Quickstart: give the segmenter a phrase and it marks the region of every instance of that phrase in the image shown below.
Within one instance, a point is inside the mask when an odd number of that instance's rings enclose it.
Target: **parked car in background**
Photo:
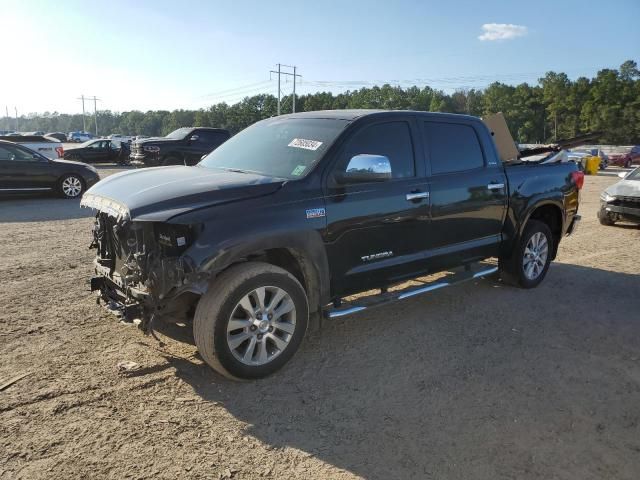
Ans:
[[[22,132],[23,135],[28,136],[43,136],[46,134],[42,131],[35,131],[33,132]]]
[[[53,138],[61,142],[67,142],[67,136],[65,133],[61,132],[49,132],[51,133],[47,133],[43,136]]]
[[[633,165],[640,164],[640,145],[629,147],[622,147],[622,151],[617,152],[609,154],[610,162],[611,164],[622,167],[629,168]]]
[[[112,134],[106,137],[107,138],[114,141],[122,143],[129,143],[132,141],[132,137],[130,136],[123,135],[119,134]]]
[[[211,152],[230,138],[230,133],[224,129],[200,127],[184,127],[174,131],[163,137],[150,138],[134,142],[131,148],[131,164],[139,166],[193,165],[199,162],[202,156]]]
[[[194,336],[201,357],[218,372],[233,378],[260,378],[277,371],[294,355],[306,333],[309,313],[337,317],[359,312],[380,303],[400,300],[500,271],[503,281],[524,288],[533,288],[543,280],[564,236],[573,232],[579,220],[579,192],[585,177],[573,162],[544,163],[512,159],[494,143],[495,134],[480,119],[464,115],[403,111],[336,110],[279,116],[253,124],[206,156],[196,167],[179,166],[123,172],[103,180],[86,192],[80,205],[97,210],[92,246],[96,251],[91,289],[99,292],[104,301],[121,309],[125,319],[141,319],[141,328],[150,328],[151,318],[184,318],[195,309]],[[457,275],[441,277],[433,283],[398,291],[387,291],[387,287],[409,279],[458,267]],[[372,289],[382,289],[380,296],[349,302],[343,297]],[[476,262],[498,256],[498,265]]]
[[[98,173],[92,166],[81,163],[57,159],[52,160],[35,151],[13,142],[0,140],[0,194],[26,194],[54,192],[65,198],[79,198],[85,190],[99,181]]]
[[[41,136],[30,136],[23,135],[19,136],[1,136],[0,140],[10,141],[22,145],[43,155],[51,159],[55,159],[62,158],[64,154],[64,151],[62,143],[54,139],[48,138]]]
[[[600,198],[600,209],[598,213],[598,218],[601,224],[606,225],[612,225],[618,221],[626,221],[640,224],[640,167],[630,172],[624,172],[618,173],[622,180],[604,190]]]
[[[71,147],[66,150],[64,154],[65,159],[80,161],[90,163],[109,163],[118,161],[120,156],[121,146],[120,142],[115,142],[108,139],[97,139],[85,142],[76,147]]]
[[[67,140],[70,142],[80,143],[85,142],[94,138],[94,137],[90,132],[78,131],[76,132],[70,132],[67,137]]]

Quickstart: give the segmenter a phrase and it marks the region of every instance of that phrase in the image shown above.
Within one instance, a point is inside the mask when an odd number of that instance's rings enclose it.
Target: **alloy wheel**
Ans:
[[[549,245],[546,236],[541,232],[535,232],[530,238],[525,248],[523,259],[523,269],[525,277],[529,280],[534,280],[538,278],[543,271],[546,264],[549,251]]]
[[[62,190],[65,196],[72,198],[77,197],[81,193],[82,189],[82,185],[81,180],[74,176],[69,176],[64,179],[62,183]]]
[[[245,365],[256,366],[267,364],[283,352],[292,339],[296,326],[296,310],[293,300],[289,294],[281,288],[273,286],[263,286],[255,289],[243,296],[233,309],[227,325],[227,344],[234,357]]]

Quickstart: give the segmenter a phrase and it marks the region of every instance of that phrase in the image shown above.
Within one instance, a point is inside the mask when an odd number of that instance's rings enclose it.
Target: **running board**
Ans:
[[[498,267],[494,266],[488,267],[483,264],[483,269],[476,272],[470,271],[465,271],[451,274],[420,287],[410,287],[406,289],[397,291],[383,293],[363,299],[359,301],[345,302],[339,307],[330,308],[324,311],[325,318],[336,318],[350,315],[377,306],[405,299],[475,279],[490,275],[498,271]]]

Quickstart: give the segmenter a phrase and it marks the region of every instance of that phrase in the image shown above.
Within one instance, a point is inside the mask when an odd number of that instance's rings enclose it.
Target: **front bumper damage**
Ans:
[[[196,270],[187,253],[197,234],[197,226],[187,225],[175,225],[159,222],[140,222],[131,220],[127,207],[115,201],[100,196],[84,195],[81,206],[97,210],[90,248],[96,249],[97,253],[94,263],[95,276],[91,278],[90,285],[91,291],[99,292],[98,301],[125,321],[136,323],[145,331],[151,330],[153,321],[158,317],[170,315],[177,321],[181,321],[187,313],[179,311],[175,307],[184,307],[184,302],[174,301],[182,295],[190,293],[200,295],[208,284],[207,277]]]
[[[608,217],[611,221],[627,221],[633,223],[640,223],[640,201],[634,198],[633,201],[629,200],[624,202],[619,199],[614,200],[614,202],[608,202],[601,200],[600,205],[600,209],[597,216],[600,218]]]

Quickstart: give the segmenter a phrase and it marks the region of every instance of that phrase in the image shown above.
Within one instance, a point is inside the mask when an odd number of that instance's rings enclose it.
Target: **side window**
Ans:
[[[9,149],[4,147],[5,146],[0,146],[0,161],[8,161],[12,160],[16,157],[15,156]]]
[[[392,178],[406,178],[415,176],[415,166],[412,139],[408,123],[403,121],[396,121],[385,123],[377,124],[366,127],[355,134],[349,141],[346,148],[341,156],[337,169],[345,171],[349,161],[354,156],[361,154],[383,155],[389,158],[392,172]]]
[[[0,147],[0,160],[25,161],[39,161],[39,157],[33,153],[14,146],[8,146],[4,145]]]
[[[198,141],[207,145],[212,144],[221,144],[225,140],[222,135],[218,132],[205,131],[202,131],[195,133],[199,136]]]
[[[484,166],[484,157],[475,130],[468,125],[450,123],[424,122],[426,142],[429,148],[432,175],[470,170]]]

